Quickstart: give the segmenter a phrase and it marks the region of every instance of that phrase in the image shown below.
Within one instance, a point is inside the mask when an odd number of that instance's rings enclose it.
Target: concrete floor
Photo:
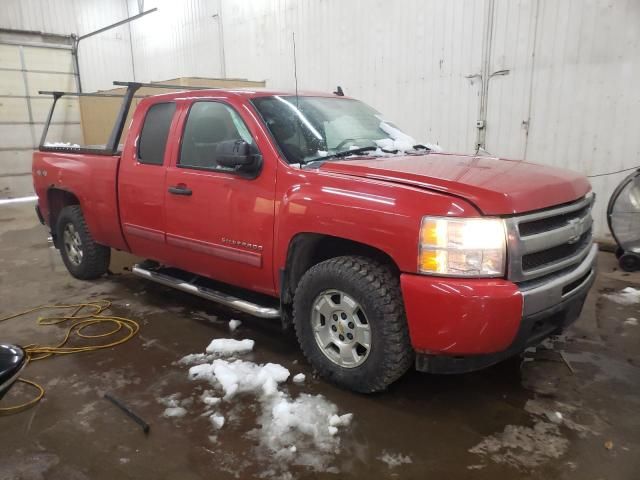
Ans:
[[[74,280],[64,269],[56,251],[47,246],[47,231],[36,222],[32,204],[0,207],[0,317],[44,303],[70,303],[104,298],[114,301],[113,311],[141,322],[140,336],[115,349],[51,359],[30,365],[24,375],[46,386],[46,397],[36,408],[18,415],[0,418],[0,479],[76,479],[148,478],[152,479],[257,478],[271,473],[284,478],[338,478],[372,478],[425,478],[638,479],[640,467],[640,327],[623,323],[628,317],[640,318],[640,304],[621,307],[601,294],[640,284],[640,275],[617,272],[612,254],[600,254],[600,275],[579,321],[563,338],[527,354],[526,362],[517,358],[481,372],[457,376],[433,376],[411,372],[384,394],[364,396],[342,391],[314,377],[291,335],[281,331],[278,323],[238,315],[196,298],[133,277],[120,269],[128,259],[116,256],[113,275],[91,283]],[[178,392],[185,398],[199,394],[204,387],[188,380],[185,366],[174,363],[188,353],[201,352],[213,337],[254,338],[257,348],[248,356],[252,361],[281,363],[293,373],[307,373],[304,385],[287,384],[285,388],[293,397],[302,392],[321,394],[354,417],[352,425],[340,433],[340,452],[331,455],[329,471],[318,472],[296,464],[276,464],[248,433],[257,426],[255,398],[239,396],[216,443],[210,442],[211,424],[196,407],[180,419],[164,418],[159,398]],[[0,341],[19,343],[51,343],[60,338],[60,327],[37,327],[33,316],[0,324]],[[128,403],[152,425],[148,437],[135,424],[102,397],[107,390]],[[24,399],[28,393],[18,385],[2,403]],[[387,454],[410,461],[393,467],[380,460]],[[229,317],[244,321],[239,330],[230,335],[227,325]],[[562,360],[558,351],[563,350],[574,372]]]

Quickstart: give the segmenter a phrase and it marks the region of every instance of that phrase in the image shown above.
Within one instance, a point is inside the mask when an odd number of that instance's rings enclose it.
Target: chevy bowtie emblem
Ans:
[[[576,219],[571,219],[567,222],[571,230],[572,236],[568,239],[568,244],[573,244],[579,241],[582,234],[583,226],[583,219],[578,218]]]

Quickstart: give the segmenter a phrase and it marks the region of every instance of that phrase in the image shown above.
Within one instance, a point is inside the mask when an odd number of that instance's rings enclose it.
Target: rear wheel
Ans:
[[[316,265],[307,271],[300,281],[294,298],[294,322],[299,343],[306,357],[323,377],[345,388],[364,393],[369,393],[383,390],[407,371],[413,361],[413,351],[410,343],[398,277],[389,267],[364,257],[346,256],[331,259]]]
[[[62,209],[58,218],[56,229],[58,243],[63,261],[68,271],[76,278],[86,280],[98,278],[107,272],[110,260],[110,249],[95,242],[88,229],[80,207],[76,204]]]

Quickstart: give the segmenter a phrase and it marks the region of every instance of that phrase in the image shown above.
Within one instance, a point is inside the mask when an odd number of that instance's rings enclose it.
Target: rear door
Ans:
[[[216,144],[228,140],[243,140],[257,147],[256,136],[259,132],[254,119],[247,114],[240,101],[220,98],[203,100],[185,101],[180,129],[182,140],[167,171],[165,188],[166,240],[176,266],[223,282],[269,294],[275,292],[272,268],[272,249],[274,216],[275,162],[265,159],[261,170],[256,178],[247,178],[216,163]]]
[[[165,240],[165,177],[169,160],[170,134],[177,110],[175,102],[149,104],[137,124],[131,126],[130,135],[140,132],[136,138],[128,140],[122,156],[118,181],[121,223],[126,240],[132,252],[143,257],[165,262],[169,261]],[[146,108],[142,105],[138,108]]]

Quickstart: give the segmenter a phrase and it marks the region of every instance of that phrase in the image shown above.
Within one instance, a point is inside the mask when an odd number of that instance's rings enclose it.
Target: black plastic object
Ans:
[[[619,247],[618,258],[620,268],[625,271],[635,271],[640,270],[640,168],[623,180],[614,191],[610,198],[607,209],[607,216],[609,228]]]
[[[253,172],[260,168],[260,156],[256,154],[254,148],[249,144],[243,140],[226,140],[218,143],[216,147],[216,159],[218,164],[223,167],[236,169],[247,172]]]
[[[16,381],[22,369],[26,366],[27,358],[25,351],[21,347],[4,344],[0,344],[0,399],[2,398]]]

